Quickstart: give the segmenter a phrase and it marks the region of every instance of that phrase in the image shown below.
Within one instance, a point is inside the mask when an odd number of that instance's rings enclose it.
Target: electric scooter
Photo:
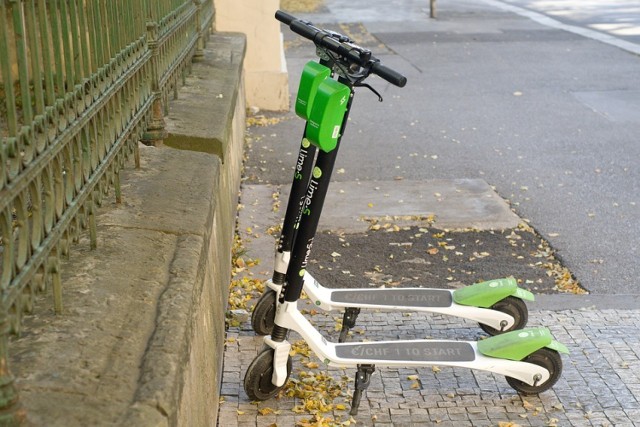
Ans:
[[[455,316],[476,321],[483,330],[491,336],[525,327],[528,320],[528,311],[524,300],[533,301],[534,297],[531,292],[518,287],[515,278],[496,279],[454,290],[413,287],[398,289],[331,289],[322,286],[309,272],[305,272],[303,279],[303,289],[311,301],[319,308],[327,311],[345,309],[338,342],[344,342],[350,329],[354,327],[361,308],[382,310],[431,312]],[[341,67],[326,53],[322,53],[319,63],[311,61],[303,69],[295,105],[296,114],[306,121],[305,131],[299,151],[289,198],[275,257],[273,278],[266,283],[266,290],[254,307],[251,319],[252,328],[260,335],[270,335],[274,324],[276,301],[282,291],[300,217],[308,208],[304,207],[305,194],[310,181],[317,148],[306,136],[310,125],[309,120],[317,91],[323,81],[329,78],[334,68]],[[328,36],[340,43],[348,43],[353,49],[355,45],[347,36],[324,30]],[[381,96],[371,86],[356,80],[353,87],[363,86],[373,91],[382,100]]]
[[[271,335],[264,338],[265,347],[249,366],[244,377],[244,388],[250,400],[266,400],[275,396],[285,385],[291,372],[292,364],[289,352],[292,345],[286,340],[291,329],[299,334],[326,366],[357,367],[351,414],[355,416],[363,392],[368,386],[376,365],[390,367],[457,366],[503,374],[510,386],[522,394],[535,394],[547,390],[556,383],[562,373],[562,361],[560,353],[568,353],[566,346],[554,340],[547,328],[535,328],[512,331],[477,342],[442,340],[409,340],[350,343],[335,343],[327,341],[299,311],[297,304],[303,289],[306,269],[341,138],[344,131],[356,87],[364,85],[363,81],[373,73],[398,87],[406,85],[406,77],[383,65],[367,50],[352,43],[340,41],[330,33],[278,10],[276,18],[290,27],[296,33],[314,42],[321,59],[333,65],[333,71],[339,79],[327,78],[318,84],[305,133],[308,140],[319,149],[297,222],[297,230],[283,284],[275,305],[275,318]]]

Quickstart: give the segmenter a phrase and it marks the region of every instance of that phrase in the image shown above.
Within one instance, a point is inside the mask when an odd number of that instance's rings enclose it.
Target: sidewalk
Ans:
[[[457,368],[378,369],[360,406],[359,414],[352,419],[348,414],[355,370],[325,369],[294,332],[290,338],[298,352],[294,357],[292,379],[287,390],[293,397],[283,397],[255,404],[248,401],[242,386],[245,370],[262,347],[262,339],[251,330],[250,322],[245,319],[228,328],[221,395],[224,400],[220,407],[218,426],[278,426],[309,425],[331,426],[356,421],[358,425],[382,427],[393,426],[635,426],[640,418],[640,344],[637,333],[640,323],[640,310],[595,309],[592,304],[613,305],[616,301],[591,296],[541,295],[537,302],[529,304],[529,326],[548,326],[558,340],[569,347],[571,355],[563,357],[563,375],[553,389],[538,396],[520,397],[507,384],[503,377],[488,373]],[[478,340],[484,335],[473,322],[438,315],[362,311],[350,341],[419,338]],[[246,259],[255,258],[263,262],[248,269],[251,280],[268,278],[274,239],[266,230],[277,223],[278,212],[273,212],[273,193],[277,194],[277,187],[268,185],[248,185],[243,188],[243,207],[239,219],[239,227],[247,254]],[[324,336],[335,341],[342,313],[316,311],[307,299],[299,303]],[[326,223],[343,221],[348,212],[334,210],[328,205]],[[546,309],[557,301],[564,307],[574,305],[574,309]],[[324,423],[313,424],[315,411],[324,416]],[[313,394],[303,388],[304,384],[320,389]],[[308,408],[304,410],[302,397],[308,398]],[[383,203],[380,208],[394,209],[393,205]],[[505,214],[496,221],[503,223]]]
[[[242,383],[246,369],[262,347],[262,339],[256,336],[241,308],[231,319],[227,332],[219,422],[220,427],[247,426],[318,426],[351,425],[383,427],[430,426],[640,426],[640,312],[637,295],[575,295],[550,292],[529,305],[529,326],[548,326],[557,340],[568,346],[572,354],[563,357],[563,375],[553,389],[538,396],[521,397],[510,388],[503,377],[484,372],[448,367],[429,368],[377,369],[355,417],[348,416],[355,370],[326,369],[293,332],[290,337],[295,349],[291,379],[282,397],[259,403],[250,403],[243,389]],[[287,150],[294,151],[302,129],[301,122],[290,113],[283,118],[277,116],[268,127],[252,127],[254,139],[249,149],[238,226],[246,254],[238,265],[238,298],[259,296],[249,285],[271,276],[274,235],[273,228],[281,223],[294,156],[275,141],[290,141]],[[472,322],[438,315],[362,311],[350,341],[419,338],[478,340],[485,334]],[[411,1],[385,20],[380,20],[381,11],[368,2],[331,2],[332,8],[323,8],[318,13],[302,16],[320,25],[325,23],[362,34],[402,23],[404,37],[411,37],[411,27],[423,25],[416,16],[427,19],[428,2],[421,8],[418,2]],[[451,18],[437,22],[439,37],[457,38],[461,34],[480,33],[498,38],[501,26],[539,30],[538,25],[523,18],[475,19],[478,10],[490,7],[456,0],[449,10],[439,1],[439,17],[448,12]],[[491,191],[486,195],[496,203],[486,209],[471,210],[472,204],[459,199],[450,211],[439,211],[436,215],[443,225],[450,218],[450,227],[497,228],[513,232],[521,220],[511,212],[498,195]],[[370,200],[376,212],[391,215],[416,214],[410,209],[424,209],[423,215],[437,208],[416,200],[410,208],[383,190],[367,192],[374,178],[345,182],[339,164],[333,194],[344,191],[347,197],[361,187],[361,201]],[[349,241],[352,232],[362,236],[367,230],[359,220],[363,215],[354,206],[352,211],[337,199],[329,199],[323,213],[322,229]],[[337,326],[343,314],[317,311],[307,300],[301,300],[301,308],[328,340],[337,341]],[[295,80],[301,67],[309,58],[294,36],[285,33],[291,80]],[[381,182],[404,189],[410,189],[407,179],[393,179],[404,170],[381,171]],[[378,46],[377,40],[367,39],[374,52],[384,51],[385,63],[402,63],[391,45]],[[424,184],[436,186],[422,191],[426,194],[438,194],[447,199],[447,187],[425,178]],[[508,261],[508,254],[502,258],[495,256],[483,274],[491,274]],[[312,265],[313,273],[330,275],[330,260]],[[355,115],[349,132],[368,131],[362,119]],[[360,8],[371,11],[359,16],[362,25],[349,18]],[[311,256],[317,258],[325,243],[318,241]],[[370,236],[389,248],[388,236]],[[384,94],[386,102],[394,102],[396,94],[390,90]],[[540,32],[540,49],[551,30]],[[487,213],[503,209],[498,217],[488,218]],[[425,226],[411,220],[401,226]],[[424,111],[422,117],[438,114],[445,112]],[[344,156],[353,158],[353,152],[346,146]],[[281,160],[277,167],[273,166],[272,157]],[[347,173],[358,167],[349,162]],[[486,72],[483,63],[476,63],[477,68]],[[341,27],[336,22],[351,22]],[[457,210],[460,218],[451,219]],[[261,260],[256,266],[250,259]],[[383,129],[390,132],[402,129]]]

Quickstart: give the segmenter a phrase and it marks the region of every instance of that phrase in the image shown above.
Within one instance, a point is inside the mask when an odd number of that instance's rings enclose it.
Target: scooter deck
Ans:
[[[359,289],[331,288],[324,287],[308,272],[304,273],[304,290],[312,303],[324,310],[357,309],[361,308],[387,310],[429,312],[455,316],[475,321],[499,330],[507,330],[513,326],[516,319],[511,315],[498,310],[488,309],[497,300],[502,300],[506,295],[497,291],[503,290],[506,286],[497,286],[492,288],[490,284],[497,281],[489,282],[489,291],[485,292],[484,304],[480,306],[462,304],[456,300],[456,290],[433,288],[412,287],[408,288],[375,288]],[[357,313],[345,314],[345,324],[347,330],[353,327]],[[281,291],[281,287],[268,280],[267,286],[277,293]],[[485,282],[470,286],[475,289],[480,286],[484,287]],[[346,317],[354,318],[352,324],[346,322]],[[478,299],[477,303],[483,303]]]
[[[445,360],[449,362],[473,362],[476,358],[476,352],[473,346],[467,342],[435,341],[426,341],[421,341],[373,342],[353,344],[339,344],[335,346],[336,355],[342,359],[352,359],[372,361],[400,361],[412,363],[439,362]]]
[[[331,302],[342,304],[353,304],[357,306],[363,306],[367,305],[378,306],[386,306],[395,307],[399,306],[408,307],[450,307],[453,302],[452,292],[448,290],[436,289],[409,288],[399,289],[392,289],[387,288],[383,289],[334,290],[331,293]]]

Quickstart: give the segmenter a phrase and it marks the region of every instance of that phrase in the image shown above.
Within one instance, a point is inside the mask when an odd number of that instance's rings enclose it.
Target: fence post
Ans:
[[[161,145],[163,140],[169,135],[165,127],[164,114],[164,110],[162,102],[163,96],[160,86],[159,41],[159,27],[157,7],[154,1],[147,1],[147,27],[148,47],[151,52],[152,82],[152,88],[154,100],[152,104],[151,113],[151,118],[143,135],[141,140],[145,145],[156,146]]]
[[[194,58],[201,58],[204,54],[205,43],[203,31],[203,0],[192,0],[196,8],[196,22],[198,26],[197,30],[198,32],[198,37],[194,54]]]

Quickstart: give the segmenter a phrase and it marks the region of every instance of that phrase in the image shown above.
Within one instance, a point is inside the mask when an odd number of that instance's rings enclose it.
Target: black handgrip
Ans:
[[[379,76],[385,80],[399,87],[404,87],[407,82],[407,78],[399,73],[377,62],[373,64],[371,69],[373,74],[375,74]]]
[[[281,22],[287,25],[291,25],[291,23],[297,19],[293,16],[287,13],[280,10],[277,10],[275,14],[275,18]]]
[[[319,30],[312,27],[301,21],[294,19],[290,25],[290,29],[294,32],[312,41],[314,41],[316,35],[318,34]]]

